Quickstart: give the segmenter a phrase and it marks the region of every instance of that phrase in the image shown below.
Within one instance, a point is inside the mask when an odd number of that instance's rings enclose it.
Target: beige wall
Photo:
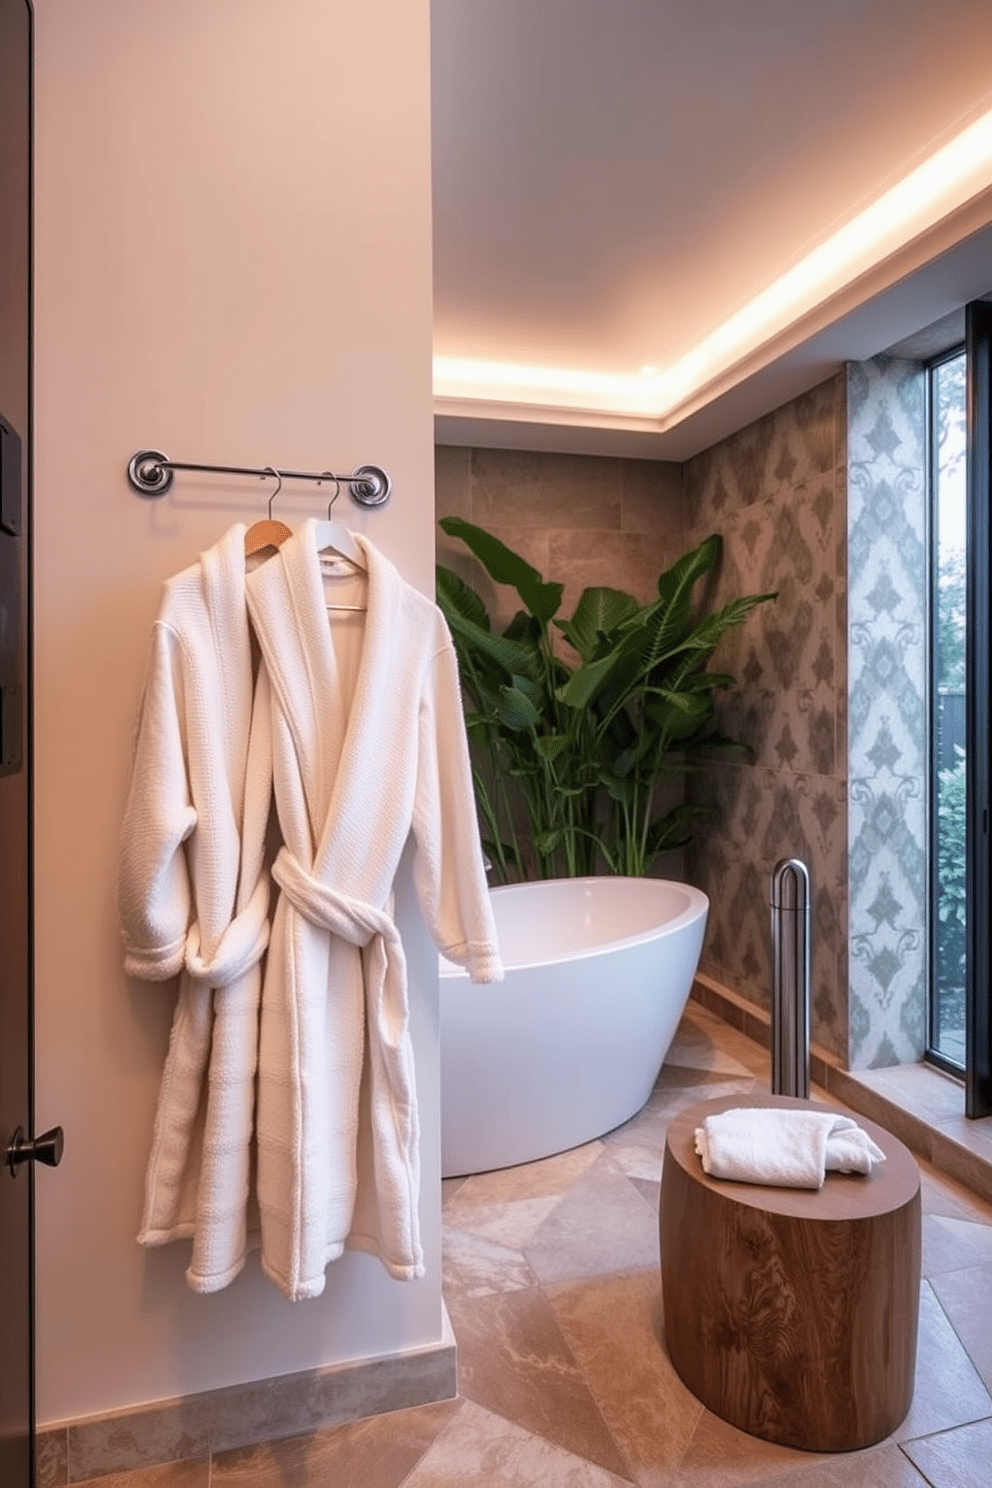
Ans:
[[[151,444],[178,458],[349,470],[370,459],[388,467],[396,486],[390,506],[368,513],[341,497],[344,519],[369,533],[416,584],[433,586],[428,6],[425,0],[85,0],[36,0],[37,66],[36,475],[37,1121],[66,1127],[64,1165],[38,1183],[37,1380],[41,1423],[435,1341],[441,1336],[437,1106],[436,962],[418,925],[406,922],[425,1141],[423,1219],[429,1270],[422,1284],[393,1283],[376,1260],[351,1254],[330,1268],[323,1299],[288,1305],[253,1263],[226,1292],[196,1297],[184,1285],[185,1245],[145,1253],[135,1245],[143,1172],[173,1002],[171,989],[124,980],[114,906],[115,852],[143,665],[162,580],[218,538],[231,521],[264,514],[261,485],[186,476],[161,503],[139,500],[124,479],[129,455]],[[311,487],[283,493],[278,512],[292,523],[321,506]]]

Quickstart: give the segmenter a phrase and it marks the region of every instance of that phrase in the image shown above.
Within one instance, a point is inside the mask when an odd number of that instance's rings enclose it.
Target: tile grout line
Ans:
[[[613,1444],[620,1459],[626,1467],[628,1480],[634,1488],[638,1488],[638,1480],[634,1472],[626,1452],[621,1446],[604,1415],[600,1401],[584,1370],[575,1355],[547,1289],[545,1284],[540,1283],[540,1290],[549,1309],[566,1350],[587,1390],[608,1438]],[[591,1459],[583,1457],[581,1459],[597,1466]],[[574,1452],[575,1457],[581,1455]]]
[[[952,1319],[944,1307],[939,1294],[928,1277],[921,1277],[921,1281],[927,1285],[932,1296],[966,1357],[969,1361],[990,1402],[990,1410],[987,1416],[975,1418],[979,1420],[992,1419],[992,1392],[989,1388],[964,1340],[960,1335]],[[929,1435],[940,1435],[944,1432],[936,1432]],[[949,1272],[941,1274],[951,1275],[956,1273]],[[959,1270],[973,1269],[966,1267]],[[956,1428],[945,1428],[950,1431]]]
[[[897,1441],[896,1445],[910,1466],[930,1488],[940,1488],[939,1484],[934,1483],[932,1479],[928,1477],[907,1452],[903,1443]]]

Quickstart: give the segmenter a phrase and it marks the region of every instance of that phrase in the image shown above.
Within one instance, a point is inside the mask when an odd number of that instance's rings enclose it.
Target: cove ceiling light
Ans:
[[[436,356],[433,364],[435,397],[442,402],[483,403],[653,420],[664,427],[676,422],[681,411],[739,366],[863,276],[992,187],[992,110],[988,111],[888,190],[667,368],[644,368],[631,375]]]

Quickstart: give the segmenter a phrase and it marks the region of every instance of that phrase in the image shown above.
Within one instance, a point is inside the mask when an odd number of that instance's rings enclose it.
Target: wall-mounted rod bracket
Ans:
[[[810,942],[810,876],[807,866],[799,859],[791,858],[777,862],[771,880],[771,920],[773,976],[771,1093],[808,1099],[810,1091],[809,1026]]]
[[[191,471],[309,481],[319,483],[332,481],[348,485],[353,499],[360,504],[369,507],[379,506],[387,500],[391,491],[391,479],[383,468],[371,464],[359,466],[351,475],[339,475],[329,471],[315,472],[298,471],[272,467],[246,467],[169,460],[161,451],[147,449],[136,452],[128,463],[127,473],[130,484],[139,495],[148,498],[157,498],[165,494],[172,485],[175,471]]]

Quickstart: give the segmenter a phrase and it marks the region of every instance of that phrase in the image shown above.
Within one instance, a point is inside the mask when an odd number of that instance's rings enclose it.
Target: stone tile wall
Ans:
[[[625,589],[644,602],[654,594],[658,574],[683,552],[684,540],[680,465],[645,460],[439,446],[436,450],[436,516],[457,515],[483,526],[528,560],[545,578],[565,583],[561,616],[570,616],[584,586],[603,585]],[[461,573],[483,595],[492,616],[506,623],[520,605],[514,591],[493,585],[463,545],[438,530],[437,560]]]
[[[723,641],[712,665],[738,679],[720,702],[720,719],[727,734],[749,745],[754,755],[748,763],[718,763],[695,788],[718,798],[719,820],[689,849],[688,878],[709,893],[712,908],[700,970],[762,1008],[770,1007],[772,980],[769,919],[770,878],[778,859],[799,856],[810,869],[812,900],[811,1030],[813,1041],[845,1061],[847,1044],[846,453],[846,382],[841,374],[687,462],[683,476],[688,545],[715,531],[724,537],[724,555],[716,593],[717,601],[745,593],[778,591],[778,600],[760,608]]]

